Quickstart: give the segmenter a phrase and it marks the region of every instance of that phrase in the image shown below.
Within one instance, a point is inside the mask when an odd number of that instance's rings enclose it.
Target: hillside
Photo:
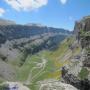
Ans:
[[[39,57],[39,53],[44,53],[43,50],[52,51],[58,47],[59,43],[61,43],[64,39],[70,35],[71,35],[71,32],[63,29],[55,28],[51,27],[43,26],[42,27],[35,24],[36,25],[23,25],[13,24],[15,25],[10,24],[6,24],[4,25],[0,24],[0,82],[7,81],[18,81],[25,82],[30,80],[27,79],[31,71],[35,64],[33,60],[34,60],[35,57],[39,59],[36,60],[36,65],[39,61],[42,65],[43,62],[47,62],[41,54]],[[22,74],[25,69],[26,75]],[[33,64],[28,63],[31,59],[31,63]],[[3,22],[2,19],[0,22],[4,23]],[[39,69],[34,70],[37,72],[38,70]],[[7,20],[5,21],[4,19],[4,22],[7,22]],[[54,62],[49,62],[50,64]],[[37,67],[39,68],[39,64]],[[38,60],[40,59],[41,61]],[[46,69],[48,70],[47,67]],[[51,66],[50,67],[51,69]],[[22,76],[23,75],[25,76]]]
[[[37,86],[41,85],[40,84],[39,81],[48,80],[46,81],[45,82],[46,84],[48,81],[49,79],[51,83],[52,80],[57,80],[57,81],[61,79],[62,72],[61,71],[61,70],[63,66],[68,64],[72,62],[68,60],[70,59],[68,58],[73,58],[73,55],[75,55],[75,56],[79,54],[81,49],[79,46],[76,50],[76,46],[73,52],[72,54],[72,50],[69,47],[69,46],[72,42],[73,44],[75,39],[74,37],[71,38],[66,39],[61,43],[59,44],[58,49],[52,50],[53,51],[48,50],[44,50],[37,53],[38,54],[31,55],[31,54],[27,56],[27,57],[24,64],[20,67],[18,67],[16,68],[17,74],[15,82],[16,81],[20,82],[19,81],[25,84],[25,85],[29,85],[30,87],[30,89],[35,90],[37,90]]]
[[[54,90],[54,89],[59,90],[57,89],[63,90],[60,81],[61,81],[65,83],[73,85],[75,87],[80,90],[89,90],[90,88],[90,83],[89,78],[90,74],[89,65],[89,44],[90,46],[89,37],[89,32],[88,24],[90,20],[89,18],[85,18],[83,21],[85,27],[83,26],[82,28],[82,19],[77,26],[76,24],[75,27],[75,28],[74,32],[76,32],[77,32],[77,34],[75,33],[74,34],[73,36],[69,37],[63,41],[63,42],[59,44],[58,48],[52,51],[46,50],[41,51],[38,53],[34,55],[29,58],[31,56],[28,57],[26,62],[22,67],[20,70],[18,78],[21,80],[19,81],[25,81],[26,79],[26,85],[29,85],[32,90],[37,90],[38,87],[38,90],[48,90],[48,88]],[[73,89],[75,88],[71,89],[71,90],[75,90]],[[80,24],[81,26],[81,27],[79,26]],[[27,71],[30,70],[30,72]],[[77,31],[75,30],[78,30],[78,32]],[[28,77],[27,75],[28,72]],[[86,29],[87,27],[88,29]],[[27,73],[24,73],[25,72]],[[70,87],[69,89],[70,90]]]
[[[74,59],[72,59],[74,66],[74,68],[72,65],[68,67],[64,66],[66,67],[63,67],[62,72],[63,73],[62,76],[63,80],[67,83],[72,85],[81,90],[90,90],[90,51],[89,53],[90,49],[90,30],[89,32],[90,28],[90,17],[88,16],[85,17],[81,19],[82,20],[76,22],[74,30],[74,35],[75,33],[76,40],[79,45],[79,47],[81,47],[80,55],[79,53],[77,56],[76,55]]]
[[[70,44],[73,43],[74,38],[70,38],[69,41],[69,43],[67,39],[62,42],[58,48],[59,49],[57,49],[54,51],[50,51],[44,50],[40,52],[35,55],[33,55],[32,54],[31,59],[29,55],[25,63],[21,68],[19,73],[18,80],[19,78],[21,82],[22,81],[28,80],[26,81],[28,85],[30,82],[30,88],[33,90],[37,90],[37,87],[36,86],[38,85],[39,81],[47,80],[48,81],[43,82],[47,84],[47,83],[50,78],[50,82],[52,82],[52,80],[57,80],[57,81],[61,79],[62,73],[61,68],[62,70],[62,67],[67,65],[68,64],[74,64],[70,61],[70,57],[72,59],[73,57],[79,55],[77,54],[81,54],[80,53],[81,48],[79,47],[77,48],[75,47],[72,54],[72,50],[69,47]]]
[[[48,27],[34,24],[34,25],[29,24],[24,26],[22,25],[14,25],[4,26],[0,26],[2,40],[0,48],[0,82],[9,81],[18,83],[18,85],[22,84],[26,86],[32,90],[90,90],[90,42],[90,30],[89,32],[90,26],[90,19],[89,17],[85,17],[81,20],[76,22],[75,24],[74,31],[73,35],[71,35],[71,32],[65,30]]]

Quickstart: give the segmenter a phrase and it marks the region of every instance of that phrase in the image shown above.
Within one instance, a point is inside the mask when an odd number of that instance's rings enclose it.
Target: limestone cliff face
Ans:
[[[90,16],[86,16],[88,17],[84,17],[81,21],[77,22],[76,22],[75,26],[74,31],[78,40],[80,41],[82,48],[86,50],[86,55],[84,63],[83,61],[84,65],[84,66],[89,67],[90,67]]]
[[[74,29],[74,32],[78,39],[82,39],[81,38],[80,34],[84,34],[88,32],[90,32],[90,16],[86,16],[88,17],[85,17],[79,21],[76,21]],[[89,36],[90,36],[90,35],[89,34]]]
[[[86,16],[88,17],[85,17],[79,21],[76,21],[74,29],[75,32],[79,32],[81,30],[90,31],[90,16]]]
[[[70,84],[79,89],[80,90],[90,90],[90,16],[86,16],[88,17],[85,17],[79,21],[78,20],[75,24],[74,31],[74,33],[76,37],[75,41],[73,42],[78,41],[77,43],[81,49],[80,52],[80,58],[76,58],[78,59],[77,62],[78,60],[77,67],[76,65],[77,71],[75,71],[79,74],[76,75],[75,72],[74,74],[75,70],[74,64],[76,63],[75,60],[76,60],[72,55],[73,59],[72,60],[70,59],[72,62],[73,60],[72,65],[73,63],[72,67],[68,66],[63,67],[62,70],[62,77],[65,82],[66,83]],[[74,67],[73,69],[71,68]],[[79,70],[81,71],[78,71]],[[83,77],[85,78],[82,78]]]

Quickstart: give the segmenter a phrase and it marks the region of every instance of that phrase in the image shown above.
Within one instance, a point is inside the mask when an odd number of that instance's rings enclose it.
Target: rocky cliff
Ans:
[[[84,66],[89,67],[90,67],[90,16],[86,16],[88,17],[84,17],[82,20],[77,23],[76,22],[75,28],[76,33],[77,32],[78,41],[79,40],[83,49],[85,49],[85,52],[86,56],[84,62]]]
[[[81,50],[77,58],[69,59],[72,61],[73,61],[72,64],[72,66],[68,66],[68,69],[66,66],[62,68],[62,75],[63,79],[65,82],[70,84],[81,90],[90,90],[90,16],[86,16],[88,17],[85,17],[81,20],[76,22],[75,25],[74,30],[74,34],[76,38],[77,43],[81,48]],[[78,61],[78,62],[76,66],[74,68],[75,63],[76,64],[75,60],[77,59]],[[78,67],[76,73],[73,72],[75,72],[75,68]],[[71,68],[74,67],[73,69]]]

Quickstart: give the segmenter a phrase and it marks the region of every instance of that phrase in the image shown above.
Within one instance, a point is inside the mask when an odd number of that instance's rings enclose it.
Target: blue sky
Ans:
[[[33,0],[0,0],[0,18],[3,18],[15,21],[18,23],[22,24],[29,23],[37,23],[45,25],[50,26],[61,28],[63,28],[71,30],[73,29],[75,21],[78,20],[79,20],[84,16],[90,15],[90,0],[35,0],[37,1]]]

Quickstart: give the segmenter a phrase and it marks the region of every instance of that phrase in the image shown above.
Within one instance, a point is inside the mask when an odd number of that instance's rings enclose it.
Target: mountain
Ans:
[[[5,42],[8,38],[8,40],[17,39],[23,38],[27,38],[37,35],[46,34],[44,33],[48,33],[55,34],[53,33],[57,34],[56,33],[67,36],[67,35],[71,34],[71,32],[63,29],[60,29],[48,27],[44,26],[46,27],[42,27],[34,25],[30,26],[24,25],[4,25],[6,26],[0,25],[0,37],[1,35],[2,39],[5,39],[6,38]]]
[[[28,26],[34,26],[41,27],[45,27],[47,26],[37,23],[26,23],[28,24],[24,24]]]
[[[71,65],[64,66],[62,70],[62,77],[64,81],[72,85],[80,90],[90,90],[90,69],[89,71],[90,67],[90,16],[87,16],[81,19],[81,20],[76,22],[74,30],[75,39],[73,44],[70,45],[71,50],[72,50],[76,50],[78,47],[78,51],[77,49],[78,52],[75,56],[74,53],[77,53],[74,51],[73,52],[73,54],[72,58],[70,58]],[[76,47],[76,49],[74,48]]]
[[[63,29],[56,28],[39,25],[35,24],[27,25],[14,25],[0,26],[0,37],[2,38],[0,44],[0,62],[1,66],[0,71],[0,82],[3,82],[8,80],[15,83],[16,82],[21,82],[21,84],[26,86],[32,90],[80,90],[90,90],[90,17],[88,16],[85,17],[78,21],[76,21],[73,33]]]
[[[0,18],[0,25],[14,25],[17,24],[13,21]]]
[[[11,20],[10,22],[6,20],[1,20],[1,23],[4,23],[4,25],[1,24],[0,27],[0,65],[1,63],[0,75],[1,81],[6,80],[15,81],[17,79],[17,75],[16,71],[20,72],[16,69],[21,68],[25,64],[28,57],[38,53],[43,50],[49,50],[51,51],[57,48],[59,43],[61,43],[61,41],[62,41],[67,37],[72,34],[71,32],[63,29],[55,28],[44,26],[41,27],[41,26],[35,24],[31,25],[20,25],[11,23]],[[7,24],[5,23],[9,22],[9,24]]]

